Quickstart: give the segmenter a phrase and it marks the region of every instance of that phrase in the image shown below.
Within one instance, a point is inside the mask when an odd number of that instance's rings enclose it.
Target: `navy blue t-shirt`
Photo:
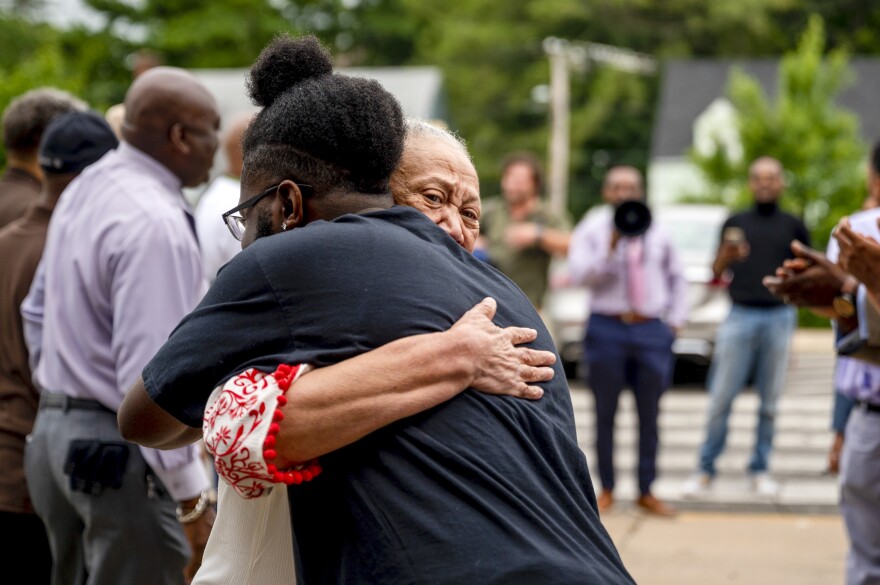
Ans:
[[[288,487],[299,585],[332,583],[431,584],[633,584],[599,518],[586,460],[578,445],[567,379],[557,361],[555,380],[542,384],[546,394],[538,401],[488,395],[469,389],[441,405],[388,426],[321,458],[324,472],[310,483]],[[421,213],[402,206],[388,210],[344,217],[261,239],[227,264],[200,305],[180,324],[142,374],[149,394],[159,405],[189,425],[200,426],[205,403],[213,388],[250,366],[271,372],[279,363],[332,364],[408,335],[445,330],[487,295],[497,299],[496,325],[533,327],[540,333],[532,347],[555,352],[551,337],[527,297],[506,276],[470,255]]]

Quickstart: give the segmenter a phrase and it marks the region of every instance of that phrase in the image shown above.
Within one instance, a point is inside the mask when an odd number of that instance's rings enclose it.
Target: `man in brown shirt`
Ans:
[[[501,196],[484,200],[480,220],[480,238],[477,245],[479,252],[487,255],[489,262],[511,279],[522,289],[540,312],[548,287],[549,272],[552,256],[563,257],[567,254],[570,237],[570,222],[567,215],[554,212],[547,201],[541,196],[542,182],[542,169],[538,158],[530,152],[519,152],[506,156],[502,169]]]
[[[0,526],[15,538],[7,539],[8,544],[0,549],[0,564],[20,562],[22,558],[36,558],[29,571],[33,583],[48,583],[52,562],[42,522],[33,512],[24,475],[23,453],[26,439],[32,428],[39,402],[39,394],[32,382],[19,308],[29,289],[42,254],[51,214],[63,190],[86,167],[119,144],[113,132],[102,116],[95,113],[76,111],[57,116],[46,128],[39,150],[39,161],[45,180],[41,191],[23,216],[0,230]]]
[[[7,167],[0,179],[0,228],[23,215],[28,208],[38,198],[43,174],[37,160],[38,147],[44,130],[54,117],[67,112],[86,109],[86,104],[68,93],[54,88],[40,88],[25,93],[11,102],[4,112],[2,120],[4,145]]]

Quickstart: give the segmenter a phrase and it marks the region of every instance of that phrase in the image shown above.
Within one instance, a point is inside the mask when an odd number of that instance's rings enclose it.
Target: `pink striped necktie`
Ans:
[[[628,298],[632,311],[640,314],[644,307],[646,289],[643,256],[643,242],[642,238],[633,238],[627,241],[627,278]]]

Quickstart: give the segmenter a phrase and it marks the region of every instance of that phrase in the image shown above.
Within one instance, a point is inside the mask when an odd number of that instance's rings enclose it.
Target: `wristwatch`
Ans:
[[[850,274],[844,282],[838,294],[832,301],[832,306],[836,313],[845,319],[850,319],[856,315],[856,302],[854,294],[858,287],[858,281]]]
[[[539,247],[541,246],[542,241],[544,234],[545,228],[542,223],[536,223],[534,246]]]
[[[208,507],[216,503],[216,491],[212,488],[201,491],[199,499],[195,506],[189,511],[184,510],[182,505],[178,504],[176,511],[177,520],[181,523],[186,524],[194,522],[203,516]]]

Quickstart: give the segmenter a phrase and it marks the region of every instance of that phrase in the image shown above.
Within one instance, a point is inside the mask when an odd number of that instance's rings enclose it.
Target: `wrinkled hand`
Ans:
[[[776,272],[776,276],[764,277],[763,283],[771,293],[788,303],[801,307],[831,307],[834,298],[839,292],[847,276],[844,270],[827,259],[825,255],[794,240],[791,246],[796,258],[785,262]]]
[[[550,366],[556,362],[556,356],[552,352],[529,349],[515,346],[533,341],[537,338],[537,331],[529,328],[514,327],[500,328],[492,322],[498,305],[494,299],[486,298],[470,310],[450,328],[449,332],[459,336],[472,355],[474,371],[470,386],[484,393],[500,395],[510,395],[523,398],[538,399],[544,394],[540,387],[531,384],[552,379],[555,371]]]
[[[833,234],[840,247],[839,262],[842,268],[852,275],[867,287],[869,291],[875,294],[880,293],[880,244],[870,237],[856,233],[852,228],[847,218],[844,218],[838,225]]]
[[[515,223],[510,225],[505,232],[505,242],[511,249],[520,250],[535,245],[538,238],[538,225],[529,221],[524,223]]]
[[[206,544],[215,520],[216,513],[213,507],[209,506],[201,517],[192,522],[181,524],[183,530],[191,549],[192,555],[184,570],[185,583],[191,583],[196,573],[201,565]]]

